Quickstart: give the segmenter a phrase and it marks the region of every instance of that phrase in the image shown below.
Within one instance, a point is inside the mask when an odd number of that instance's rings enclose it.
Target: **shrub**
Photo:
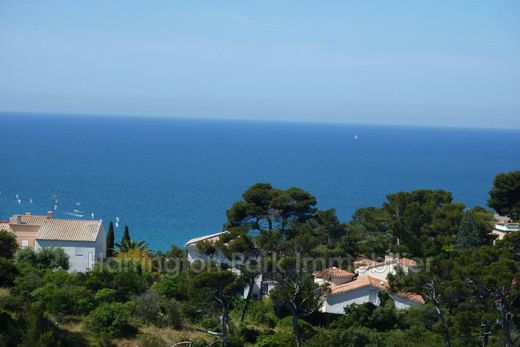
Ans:
[[[0,258],[13,259],[18,246],[16,240],[15,236],[11,233],[3,230],[0,230]]]
[[[132,311],[132,306],[127,303],[123,304],[119,303],[110,303],[101,305],[89,314],[86,319],[86,326],[90,331],[106,335],[110,337],[121,337],[126,335],[133,331],[133,327],[129,323]]]
[[[97,291],[94,296],[94,299],[98,305],[101,304],[108,303],[116,301],[116,290],[109,288],[104,288]]]
[[[254,346],[257,347],[291,347],[295,345],[294,341],[294,337],[290,334],[284,333],[278,333],[270,335],[263,335]]]
[[[84,287],[66,285],[61,287],[53,283],[49,283],[37,289],[31,294],[46,311],[54,315],[59,319],[66,315],[84,314],[90,311],[93,306],[93,301],[91,293]]]
[[[135,301],[136,305],[136,309],[135,311],[138,317],[140,317],[144,322],[156,325],[160,325],[163,322],[159,295],[153,291],[149,290],[138,297]]]
[[[165,304],[165,309],[167,322],[166,322],[169,327],[176,329],[182,329],[183,325],[183,314],[181,306],[178,302],[172,299],[173,300],[171,300]]]
[[[303,320],[299,319],[298,324],[300,335],[303,338],[308,338],[312,337],[315,333],[315,331],[312,325],[307,322]],[[293,329],[292,316],[289,316],[285,317],[279,321],[276,327],[280,330],[287,332],[290,332],[292,335]]]
[[[4,258],[0,257],[0,287],[7,287],[12,285],[15,278],[17,274],[17,269],[15,265],[13,264],[11,260]]]
[[[28,264],[36,267],[48,269],[60,269],[69,270],[69,258],[62,248],[43,248],[37,252],[35,252],[29,248],[23,248],[18,252],[17,257],[17,262],[23,264]]]

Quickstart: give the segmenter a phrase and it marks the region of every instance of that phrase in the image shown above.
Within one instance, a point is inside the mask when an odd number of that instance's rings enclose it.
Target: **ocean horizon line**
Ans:
[[[217,117],[213,118],[209,117],[172,116],[162,115],[143,115],[121,114],[85,113],[51,112],[2,111],[0,109],[0,117],[19,115],[25,117],[59,118],[72,117],[78,118],[117,119],[150,120],[154,121],[163,120],[221,122],[248,123],[277,124],[313,125],[336,126],[384,127],[406,129],[423,129],[456,130],[486,130],[501,131],[520,132],[520,127],[494,127],[472,126],[441,125],[419,124],[366,123],[358,122],[325,121],[309,120],[287,120],[246,118],[222,117]]]

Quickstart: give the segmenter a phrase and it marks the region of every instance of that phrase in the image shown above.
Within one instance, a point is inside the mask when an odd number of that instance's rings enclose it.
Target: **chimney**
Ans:
[[[29,212],[25,212],[25,215],[30,215],[33,213]]]
[[[47,214],[47,219],[52,219],[54,216],[54,212],[52,211],[48,211]]]
[[[16,222],[18,224],[22,224],[22,217],[21,215],[17,215]]]

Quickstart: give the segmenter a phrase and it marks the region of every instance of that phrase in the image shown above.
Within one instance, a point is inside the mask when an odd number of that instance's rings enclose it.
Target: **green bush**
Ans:
[[[50,248],[43,248],[36,252],[35,252],[29,248],[24,248],[19,251],[16,258],[18,263],[22,263],[31,265],[35,267],[47,269],[60,269],[69,270],[69,258],[62,248]]]
[[[13,259],[16,251],[18,247],[17,244],[15,236],[11,233],[3,230],[0,230],[0,258]]]
[[[86,318],[86,325],[89,330],[93,332],[98,333],[112,337],[122,337],[134,331],[133,327],[129,323],[133,308],[131,304],[127,303],[124,304],[120,303],[108,303],[100,306],[90,313]]]
[[[94,298],[95,302],[99,305],[101,304],[108,303],[116,301],[116,290],[109,288],[104,288],[99,290],[95,293]]]
[[[62,287],[52,283],[48,283],[42,287],[36,289],[31,294],[40,305],[48,312],[60,319],[67,315],[76,315],[88,313],[94,306],[92,295],[85,287],[65,285]]]
[[[298,324],[300,335],[304,339],[312,337],[315,333],[315,330],[312,325],[305,321],[299,318]],[[276,326],[278,329],[291,334],[293,333],[293,329],[292,316],[287,316],[280,320]]]
[[[294,338],[292,335],[285,333],[277,333],[270,335],[264,335],[259,338],[257,342],[254,346],[257,347],[293,347],[295,344]]]
[[[17,274],[17,269],[16,267],[10,259],[0,257],[0,287],[8,287],[12,285]]]
[[[169,327],[180,330],[183,326],[183,314],[181,305],[176,301],[172,299],[166,303],[165,302],[166,323]]]

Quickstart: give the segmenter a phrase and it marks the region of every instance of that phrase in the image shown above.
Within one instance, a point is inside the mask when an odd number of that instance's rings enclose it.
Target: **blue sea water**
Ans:
[[[423,188],[444,189],[453,192],[455,200],[470,206],[485,205],[493,177],[499,172],[520,169],[520,130],[500,130],[292,123],[81,116],[29,115],[0,113],[0,219],[7,219],[11,214],[29,211],[35,214],[43,214],[54,207],[54,199],[58,199],[57,217],[67,218],[74,209],[83,210],[87,219],[92,212],[106,222],[120,218],[121,227],[116,230],[116,238],[120,237],[123,225],[128,224],[133,239],[147,240],[154,250],[168,250],[171,244],[182,245],[191,237],[220,231],[225,220],[225,212],[244,190],[256,182],[269,182],[280,188],[296,186],[306,189],[317,197],[320,208],[336,208],[341,221],[347,221],[356,208],[381,204],[389,193]],[[17,193],[22,203],[16,200]]]

